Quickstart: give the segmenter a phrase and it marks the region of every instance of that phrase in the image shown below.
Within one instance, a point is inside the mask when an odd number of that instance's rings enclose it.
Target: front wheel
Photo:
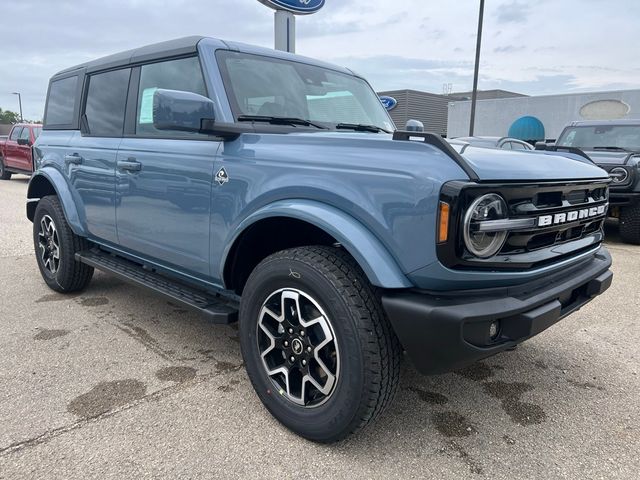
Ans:
[[[245,287],[240,310],[241,346],[248,374],[259,397],[270,412],[283,424],[296,433],[311,440],[326,443],[340,440],[370,423],[389,405],[397,389],[401,351],[396,337],[387,320],[378,297],[362,271],[350,256],[340,249],[319,246],[297,248],[277,253],[262,261],[251,275]]]
[[[94,269],[75,260],[75,253],[88,249],[87,240],[75,235],[68,224],[58,197],[54,196],[46,196],[39,201],[34,215],[33,236],[35,253],[39,269],[44,280],[51,289],[63,293],[68,293],[82,290],[90,282]]]

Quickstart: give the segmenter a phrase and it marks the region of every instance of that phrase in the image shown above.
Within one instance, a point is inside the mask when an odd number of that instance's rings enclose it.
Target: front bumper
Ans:
[[[592,258],[556,275],[517,287],[486,290],[481,292],[433,292],[415,291],[385,292],[382,297],[382,302],[387,315],[401,343],[418,370],[424,374],[438,374],[461,368],[481,359],[491,356],[514,346],[536,335],[578,309],[608,289],[612,282],[611,257],[606,248],[601,248]],[[493,341],[489,336],[489,325],[499,320],[499,334]]]
[[[609,200],[610,207],[631,206],[635,205],[640,203],[640,192],[622,192],[616,191],[612,188],[610,191]]]

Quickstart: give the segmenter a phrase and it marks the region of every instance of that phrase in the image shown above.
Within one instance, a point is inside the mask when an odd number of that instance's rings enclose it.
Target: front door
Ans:
[[[17,145],[17,148],[15,160],[15,168],[26,171],[31,171],[31,166],[30,161],[32,140],[31,138],[30,127],[25,126],[22,131],[19,137],[20,141]]]
[[[116,214],[119,244],[129,252],[170,268],[174,266],[200,277],[210,277],[210,215],[215,156],[221,144],[205,135],[155,129],[153,125],[153,94],[157,88],[187,91],[207,95],[198,57],[191,57],[140,66],[135,122],[132,134],[124,137],[118,153],[116,174],[117,190]]]
[[[220,142],[191,140],[149,139],[124,138],[118,153],[116,174],[118,202],[116,210],[119,244],[134,254],[139,254],[157,263],[169,266],[176,266],[202,276],[210,276],[209,249],[210,202],[213,179],[214,158]]]

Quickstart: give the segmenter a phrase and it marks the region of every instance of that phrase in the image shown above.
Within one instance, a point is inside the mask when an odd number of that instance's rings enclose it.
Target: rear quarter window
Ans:
[[[44,123],[45,127],[54,126],[70,126],[73,122],[76,104],[78,76],[72,76],[63,79],[52,81],[50,86]]]

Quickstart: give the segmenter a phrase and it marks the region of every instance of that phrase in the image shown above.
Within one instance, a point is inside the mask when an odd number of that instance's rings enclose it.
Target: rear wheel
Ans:
[[[12,173],[6,170],[4,163],[4,159],[0,156],[0,179],[3,180],[7,180],[11,179]]]
[[[258,395],[266,407],[282,424],[303,437],[320,442],[332,442],[340,440],[370,423],[389,405],[397,389],[400,359],[399,344],[387,320],[375,291],[359,267],[348,254],[338,248],[320,247],[303,247],[276,253],[260,263],[252,273],[244,290],[240,311],[241,346],[248,374]]]
[[[74,234],[67,222],[58,198],[54,196],[46,196],[39,201],[35,212],[33,228],[33,236],[35,252],[39,269],[44,280],[51,289],[59,292],[68,293],[81,290],[86,287],[93,275],[93,268],[79,262],[75,261],[75,253],[87,249],[88,245],[85,239]]]
[[[626,242],[634,244],[640,244],[640,203],[636,203],[635,205],[621,208],[620,215],[620,234],[622,239]]]

